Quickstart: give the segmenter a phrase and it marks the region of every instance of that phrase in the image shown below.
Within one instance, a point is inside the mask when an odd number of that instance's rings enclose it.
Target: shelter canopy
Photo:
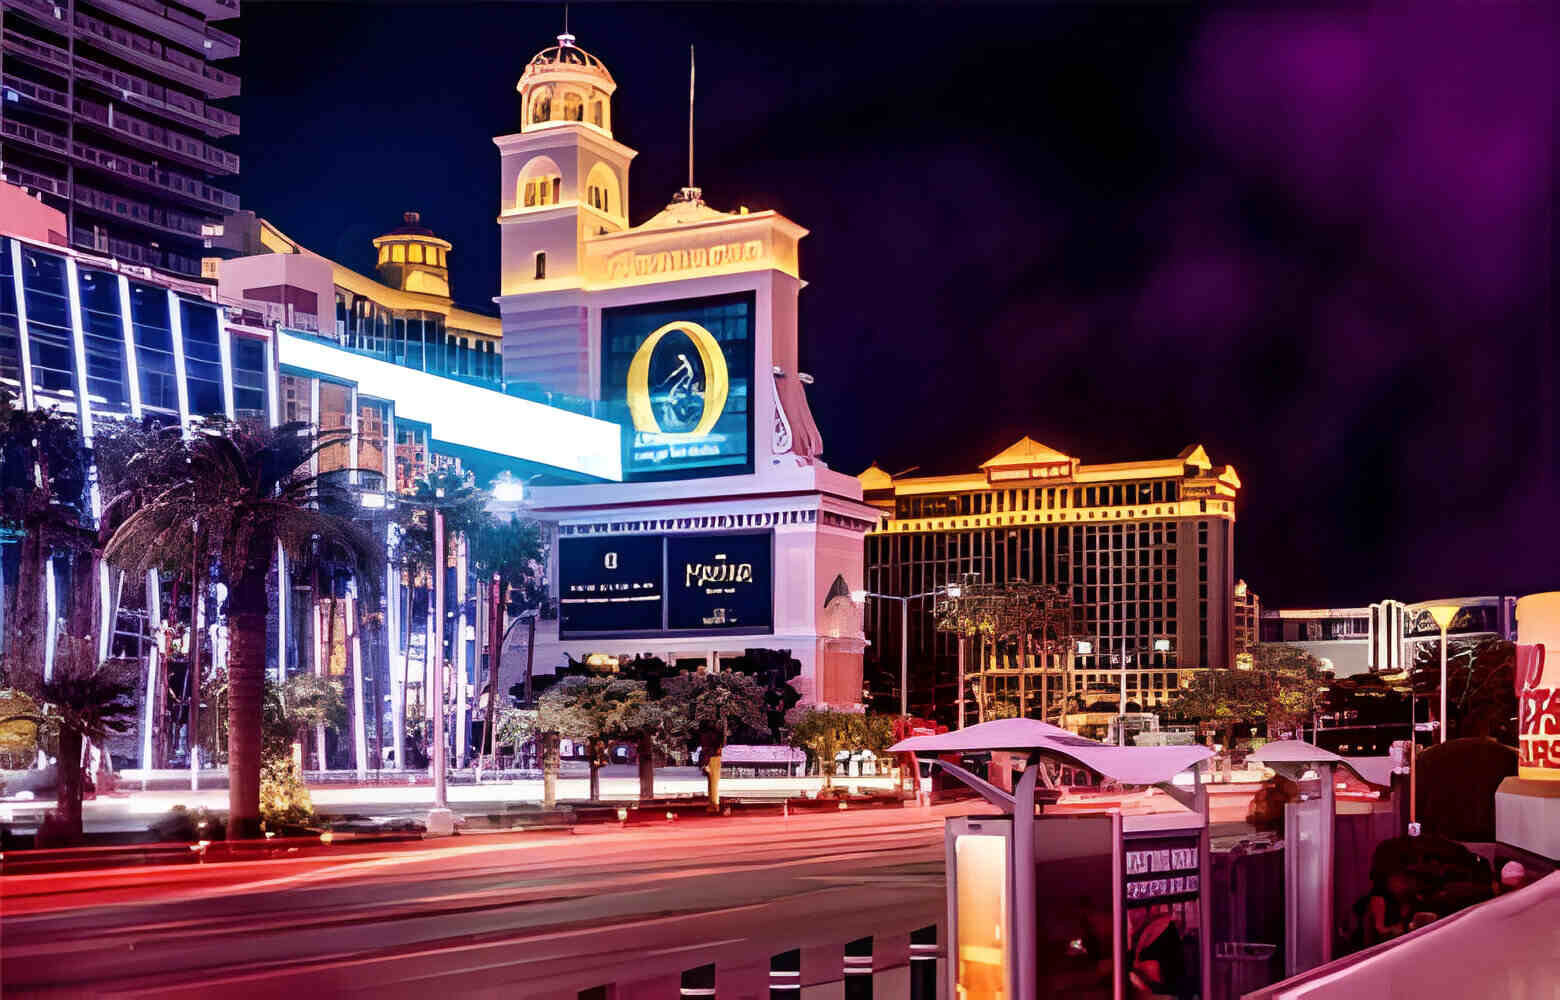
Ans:
[[[1016,718],[997,720],[942,734],[912,737],[894,745],[890,751],[928,754],[994,751],[1043,751],[1067,758],[1113,780],[1132,785],[1153,785],[1169,781],[1178,773],[1212,756],[1212,749],[1200,746],[1128,747],[1112,746],[1078,736],[1056,726],[1038,720]]]

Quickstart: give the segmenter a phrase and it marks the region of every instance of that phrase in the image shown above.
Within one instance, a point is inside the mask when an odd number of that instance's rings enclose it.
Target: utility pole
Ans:
[[[443,654],[445,550],[443,517],[436,499],[430,509],[433,539],[434,615],[436,627],[427,655],[432,664],[431,699],[433,714],[433,750],[432,759],[434,798],[427,825],[428,835],[447,835],[453,832],[453,816],[447,806],[444,694],[444,674],[445,666]],[[437,497],[442,498],[443,490],[437,490]]]

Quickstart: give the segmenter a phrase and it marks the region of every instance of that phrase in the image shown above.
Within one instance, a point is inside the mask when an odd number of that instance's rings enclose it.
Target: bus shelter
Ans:
[[[965,784],[1000,811],[997,815],[949,818],[945,831],[949,940],[949,995],[969,1000],[1040,1000],[1043,996],[1116,1000],[1147,993],[1180,997],[1209,997],[1211,978],[1208,801],[1197,766],[1213,754],[1202,746],[1123,747],[1099,743],[1038,720],[1006,718],[939,735],[911,737],[890,749],[922,756],[999,752],[1021,755],[1024,764],[1011,792],[958,765],[939,759],[932,764]],[[1184,809],[1171,812],[1128,816],[1118,809],[1089,812],[1036,811],[1036,790],[1041,768],[1058,764],[1080,767],[1121,785],[1161,788]]]

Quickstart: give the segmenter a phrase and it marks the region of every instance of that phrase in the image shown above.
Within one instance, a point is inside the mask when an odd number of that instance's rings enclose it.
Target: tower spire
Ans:
[[[573,46],[575,42],[575,36],[570,32],[569,25],[569,4],[566,2],[564,6],[564,18],[563,33],[557,36],[561,46]]]
[[[695,86],[695,59],[694,46],[690,44],[690,74],[688,116],[688,173],[687,186],[672,198],[674,202],[685,202],[702,203],[702,191],[694,185],[694,108]]]

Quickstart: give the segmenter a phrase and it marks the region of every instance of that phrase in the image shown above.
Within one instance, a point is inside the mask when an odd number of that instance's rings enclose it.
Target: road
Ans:
[[[0,881],[0,978],[7,996],[321,996],[325,995],[571,997],[580,989],[611,982],[674,985],[678,971],[710,961],[735,969],[792,947],[837,946],[854,937],[900,935],[937,921],[943,910],[942,829],[944,816],[985,806],[963,804],[789,817],[720,818],[573,833],[466,837],[283,860],[7,877]]]

